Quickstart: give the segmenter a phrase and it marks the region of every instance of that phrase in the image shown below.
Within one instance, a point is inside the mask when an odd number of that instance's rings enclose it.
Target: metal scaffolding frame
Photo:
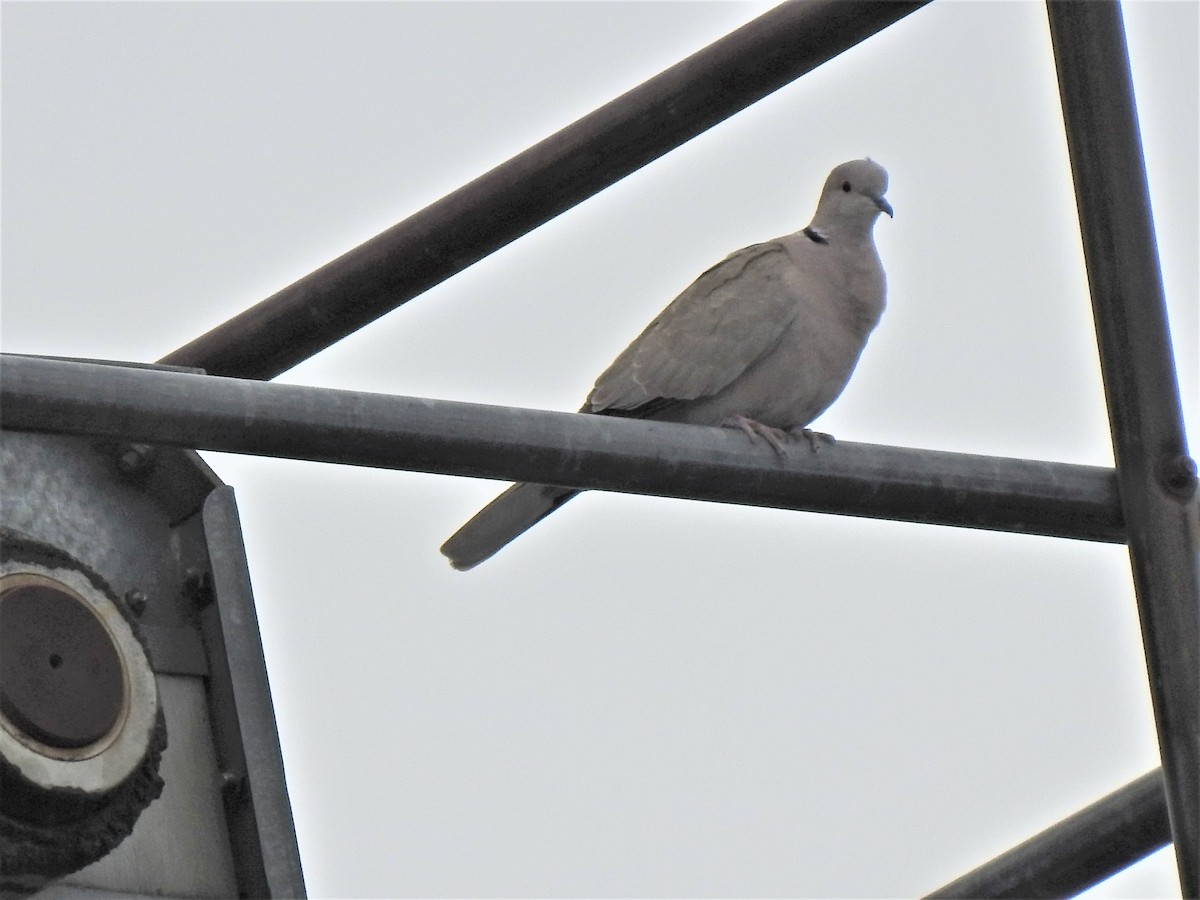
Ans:
[[[1113,469],[844,443],[825,453],[779,460],[718,429],[259,383],[270,379],[928,2],[790,0],[169,355],[155,369],[6,355],[0,389],[5,428],[114,437],[147,443],[554,484],[1127,543],[1130,556],[1163,766],[930,895],[939,897],[1064,896],[1083,890],[1173,840],[1184,897],[1200,897],[1200,544],[1195,465],[1188,456],[1120,9],[1115,0],[1048,0],[1047,5],[1116,463]]]

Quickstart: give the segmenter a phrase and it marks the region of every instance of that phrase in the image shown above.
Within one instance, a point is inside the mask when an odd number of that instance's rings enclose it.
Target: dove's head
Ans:
[[[892,208],[884,196],[888,185],[888,175],[884,168],[870,159],[851,160],[834,168],[825,183],[811,227],[822,233],[848,232],[862,234],[869,233],[880,211],[893,216]]]

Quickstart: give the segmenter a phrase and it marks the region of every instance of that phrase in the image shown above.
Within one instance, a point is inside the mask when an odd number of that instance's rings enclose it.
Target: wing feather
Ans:
[[[709,269],[663,310],[599,378],[584,408],[592,412],[630,410],[662,400],[686,401],[713,395],[732,383],[751,365],[773,349],[796,312],[796,301],[784,280],[791,261],[782,243],[770,242],[745,247]]]

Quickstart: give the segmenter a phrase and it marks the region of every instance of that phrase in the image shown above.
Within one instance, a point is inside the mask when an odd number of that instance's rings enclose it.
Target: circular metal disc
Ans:
[[[55,748],[78,748],[97,742],[115,726],[123,710],[125,687],[120,657],[108,630],[83,602],[70,594],[40,583],[12,588],[0,595],[0,709],[10,722],[36,740]]]

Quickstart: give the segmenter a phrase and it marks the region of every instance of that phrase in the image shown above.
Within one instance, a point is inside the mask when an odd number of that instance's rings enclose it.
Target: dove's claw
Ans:
[[[835,444],[836,440],[833,435],[826,433],[813,430],[803,427],[797,427],[787,431],[790,435],[803,437],[808,443],[813,453],[818,453],[823,445],[831,446]]]
[[[745,416],[737,415],[731,417],[723,422],[723,426],[740,428],[753,441],[759,437],[765,440],[779,456],[783,457],[787,456],[785,443],[788,439],[788,433],[784,430],[767,425]]]

